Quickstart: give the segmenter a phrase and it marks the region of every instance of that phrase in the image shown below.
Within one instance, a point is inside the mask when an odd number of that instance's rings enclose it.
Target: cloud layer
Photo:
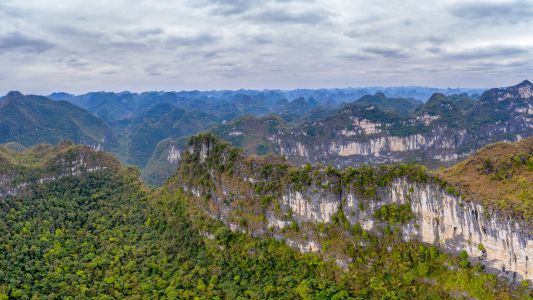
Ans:
[[[161,0],[67,1],[55,0],[27,1],[5,0],[0,3],[0,88],[4,91],[16,89],[29,93],[44,93],[61,90],[78,93],[93,90],[166,90],[199,89],[274,88],[415,85],[481,87],[510,85],[533,75],[533,0],[487,1],[433,1],[429,4],[414,0],[399,1],[327,0],[302,1],[280,0],[255,1],[249,0]]]

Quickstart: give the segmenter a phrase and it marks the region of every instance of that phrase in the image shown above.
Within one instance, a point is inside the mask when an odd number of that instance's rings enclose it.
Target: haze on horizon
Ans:
[[[364,86],[390,86],[411,85],[445,87],[488,87],[512,85],[532,76],[533,66],[533,0],[485,1],[433,1],[429,4],[414,0],[390,1],[317,0],[313,1],[285,0],[254,1],[250,0],[116,1],[3,0],[0,7],[0,91],[19,90],[25,93],[47,94],[57,90],[78,93],[97,90],[122,91],[216,89],[277,89]]]

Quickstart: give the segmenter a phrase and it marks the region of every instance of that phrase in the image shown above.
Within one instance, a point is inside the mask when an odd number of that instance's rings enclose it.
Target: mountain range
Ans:
[[[77,96],[65,93],[55,93],[49,96],[53,101],[41,96],[24,96],[14,91],[1,99],[1,143],[11,143],[11,147],[19,148],[41,143],[57,143],[65,139],[112,151],[124,162],[139,167],[145,180],[151,184],[161,184],[172,174],[179,160],[176,155],[186,142],[188,137],[202,131],[210,131],[255,155],[275,154],[285,156],[294,164],[314,163],[331,164],[338,167],[401,161],[416,161],[431,167],[447,165],[461,159],[487,143],[505,140],[512,141],[531,135],[531,97],[527,91],[531,90],[531,83],[525,81],[513,87],[493,89],[480,94],[478,90],[440,90],[424,88],[385,88],[298,90],[287,91],[265,90],[212,91],[123,93],[97,92]],[[426,102],[415,99],[413,95],[424,95],[435,91]]]
[[[424,104],[413,99],[395,98],[387,98],[381,93],[363,97],[351,103],[345,104],[314,120],[289,123],[274,115],[266,116],[250,116],[208,129],[213,133],[239,147],[244,147],[247,153],[261,155],[268,153],[286,156],[294,164],[318,163],[326,165],[331,164],[338,167],[397,162],[417,162],[433,167],[448,165],[461,159],[487,144],[499,141],[514,141],[533,135],[533,98],[530,93],[533,89],[533,85],[527,80],[517,85],[506,88],[492,89],[485,92],[478,99],[470,97],[466,93],[450,95],[435,93]],[[157,165],[160,172],[167,174],[177,166],[178,160],[169,158],[169,153],[183,148],[183,140],[171,138],[160,143],[149,162]],[[145,178],[158,177],[152,173],[155,168],[148,165],[144,173]],[[164,168],[165,160],[169,166]]]

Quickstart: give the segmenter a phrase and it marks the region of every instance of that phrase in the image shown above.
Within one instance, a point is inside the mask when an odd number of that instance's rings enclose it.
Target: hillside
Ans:
[[[0,160],[8,159],[12,164],[8,170],[0,168],[0,192],[6,188],[6,175],[16,181],[22,188],[7,195],[0,193],[0,234],[3,238],[0,247],[0,298],[164,298],[168,299],[227,298],[234,299],[243,294],[253,298],[274,297],[297,297],[300,283],[306,287],[305,293],[319,294],[329,298],[337,294],[347,295],[345,284],[339,280],[340,269],[333,264],[321,261],[317,256],[302,255],[274,239],[259,240],[231,232],[222,224],[192,218],[194,211],[187,208],[181,195],[169,191],[151,192],[141,185],[134,170],[121,168],[117,161],[103,152],[95,152],[84,146],[63,144],[57,147],[39,146],[18,155],[0,147]],[[200,226],[210,226],[212,237],[198,230]],[[29,181],[20,182],[22,172]],[[80,172],[73,172],[72,166],[80,167]]]
[[[134,170],[122,168],[111,156],[86,147],[66,143],[59,146],[40,146],[18,153],[0,147],[0,160],[7,160],[11,165],[8,172],[0,169],[0,178],[17,178],[21,170],[30,176],[16,193],[0,194],[0,235],[4,237],[0,249],[3,254],[0,258],[0,296],[10,298],[61,298],[76,297],[99,298],[234,299],[243,298],[261,299],[268,298],[282,299],[313,298],[340,299],[393,297],[400,298],[453,298],[457,295],[487,299],[528,298],[528,291],[523,287],[514,287],[490,274],[480,274],[480,265],[444,253],[434,247],[414,241],[404,242],[391,232],[384,235],[355,226],[345,235],[346,221],[339,213],[333,222],[315,223],[316,230],[330,244],[323,244],[324,253],[300,253],[290,241],[307,231],[309,224],[293,222],[280,241],[276,228],[267,235],[242,233],[226,225],[228,220],[215,220],[203,209],[209,200],[201,201],[178,188],[184,178],[203,184],[210,184],[204,168],[216,165],[232,181],[238,184],[243,166],[254,166],[275,183],[286,174],[290,174],[288,183],[306,184],[304,174],[297,170],[277,168],[286,164],[283,159],[263,158],[240,160],[240,152],[208,136],[200,136],[190,141],[178,174],[162,189],[150,191],[140,183]],[[343,266],[326,253],[336,253],[351,244],[349,254],[356,259]],[[242,215],[238,227],[251,226],[263,216]],[[234,194],[232,206],[254,207]],[[373,181],[360,182],[361,191],[371,192]],[[261,205],[268,207],[277,200],[265,198]],[[262,193],[268,193],[269,188],[258,181],[256,187],[262,186]],[[400,216],[401,223],[411,217],[403,212]],[[202,151],[204,143],[209,142],[209,151]],[[415,169],[404,169],[411,174],[419,174]],[[230,162],[235,162],[233,169],[228,168]],[[351,179],[361,178],[362,172]],[[312,242],[314,233],[307,237]]]
[[[533,136],[515,143],[500,143],[492,144],[481,149],[463,161],[449,168],[437,171],[438,175],[454,186],[464,195],[467,200],[474,201],[478,200],[486,206],[513,213],[515,217],[524,219],[529,221],[533,220]]]
[[[463,255],[464,264],[472,264],[491,273],[514,280],[531,280],[531,266],[528,262],[528,256],[531,252],[531,220],[528,216],[533,209],[530,201],[523,201],[521,206],[511,206],[510,210],[493,206],[490,200],[481,196],[472,199],[468,193],[463,194],[457,186],[417,165],[398,165],[337,169],[330,167],[312,166],[294,167],[282,158],[268,156],[262,157],[248,157],[239,150],[209,134],[193,138],[185,148],[176,174],[167,185],[175,189],[181,189],[188,192],[194,204],[200,207],[206,215],[222,221],[234,230],[246,232],[254,236],[273,236],[304,252],[317,253],[344,266],[358,265],[361,252],[372,252],[372,246],[361,240],[361,234],[374,236],[379,247],[391,247],[388,242],[399,245],[406,241],[432,244],[447,252]]]
[[[181,153],[187,144],[189,137],[184,137],[180,138],[168,138],[163,140],[157,144],[147,164],[142,171],[142,180],[147,184],[157,186],[161,185],[170,177],[174,174],[181,158]]]
[[[0,143],[16,142],[26,147],[42,143],[55,144],[69,140],[75,143],[86,144],[98,149],[112,149],[118,145],[116,138],[111,129],[101,120],[80,108],[64,101],[53,101],[41,96],[25,96],[17,92],[11,92],[0,101]]]
[[[147,164],[157,144],[164,139],[171,137],[180,137],[192,135],[197,133],[211,125],[217,124],[219,121],[216,117],[210,114],[196,111],[187,111],[167,105],[157,105],[139,117],[140,121],[134,121],[140,124],[131,126],[132,133],[128,136],[127,144],[128,162],[142,168]]]
[[[272,114],[260,117],[256,117],[252,115],[245,115],[232,121],[220,126],[218,126],[210,130],[212,132],[229,142],[236,147],[244,148],[249,154],[264,155],[268,153],[276,152],[276,144],[272,141],[270,141],[266,138],[270,135],[282,132],[289,129],[289,126],[286,122],[276,115]]]

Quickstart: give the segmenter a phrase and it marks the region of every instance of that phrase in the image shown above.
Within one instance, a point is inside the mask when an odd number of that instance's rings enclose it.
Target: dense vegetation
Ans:
[[[98,164],[109,168],[73,176],[66,176],[46,183],[31,185],[20,196],[0,197],[0,298],[42,298],[55,299],[94,298],[101,299],[122,298],[201,299],[292,299],[443,298],[468,295],[485,299],[505,299],[512,296],[527,298],[525,289],[512,289],[492,275],[476,275],[479,267],[461,264],[463,260],[447,256],[435,248],[415,243],[400,243],[396,231],[390,231],[383,237],[374,236],[359,228],[352,228],[354,239],[347,250],[353,261],[343,270],[325,257],[314,254],[303,254],[272,238],[253,238],[245,234],[231,232],[224,224],[213,220],[200,209],[196,200],[185,195],[171,183],[160,190],[147,190],[138,180],[138,173],[131,169],[116,169],[116,162],[106,160],[108,156],[94,155],[93,159],[103,159]],[[49,163],[88,156],[86,149],[66,144],[57,148],[43,147],[16,155],[2,148],[0,157],[30,173],[35,169],[40,176],[60,166]],[[339,215],[339,221],[322,229],[331,237],[331,246],[338,242],[330,232],[345,224]],[[239,155],[239,151],[230,153],[229,162]]]

